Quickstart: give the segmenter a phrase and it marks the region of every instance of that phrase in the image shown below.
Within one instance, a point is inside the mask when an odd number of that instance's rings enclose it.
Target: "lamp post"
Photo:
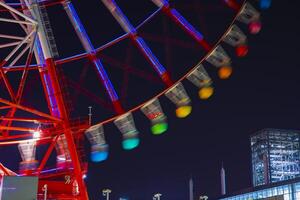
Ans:
[[[92,106],[90,106],[88,107],[89,111],[88,115],[89,119],[89,124],[91,127],[92,121]]]
[[[156,194],[154,194],[153,199],[154,200],[160,200],[160,197],[163,195],[159,193]]]
[[[208,198],[208,196],[201,196],[200,195],[199,200],[207,200]]]
[[[109,199],[110,193],[113,191],[109,189],[103,189],[102,192],[103,196],[106,197],[106,200],[109,200],[110,198]]]
[[[49,185],[45,184],[42,189],[42,190],[44,193],[44,200],[47,200],[47,198],[48,186]]]

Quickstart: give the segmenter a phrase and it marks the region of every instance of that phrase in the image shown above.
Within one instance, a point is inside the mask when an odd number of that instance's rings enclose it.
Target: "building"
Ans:
[[[264,129],[257,132],[251,136],[252,167],[252,171],[253,187],[257,186],[296,178],[300,176],[300,132],[291,130],[269,129]]]
[[[218,200],[254,200],[258,199],[262,200],[300,200],[300,131],[273,129],[263,129],[252,135],[250,139],[251,145],[252,173],[253,187],[230,195],[224,195]]]
[[[300,178],[296,178],[291,180],[283,181],[270,184],[247,189],[239,192],[239,193],[232,194],[229,196],[224,196],[218,200],[272,200],[300,200]]]

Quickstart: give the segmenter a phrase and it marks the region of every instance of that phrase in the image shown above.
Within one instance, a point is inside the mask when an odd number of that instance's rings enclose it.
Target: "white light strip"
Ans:
[[[32,25],[37,25],[38,23],[34,20],[28,17],[22,13],[15,9],[11,7],[0,1],[0,5],[9,10],[22,17],[28,21],[31,22]]]
[[[19,54],[8,66],[12,66],[16,64],[16,63],[26,52],[30,47],[32,45],[28,44]]]
[[[0,34],[0,38],[12,39],[19,40],[23,40],[24,38],[25,37],[15,36],[3,34]]]
[[[16,46],[20,43],[22,42],[17,41],[19,42],[14,42],[0,45],[0,49],[3,48],[11,47],[12,46]]]
[[[29,41],[30,37],[35,33],[35,30],[33,30],[30,34],[26,36],[24,40],[20,42],[18,46],[16,47],[15,48],[4,60],[7,61],[11,58],[22,45],[28,41]]]

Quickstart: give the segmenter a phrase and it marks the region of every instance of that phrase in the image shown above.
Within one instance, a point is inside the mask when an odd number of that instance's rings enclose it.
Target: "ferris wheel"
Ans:
[[[160,102],[160,98],[167,98],[174,106],[177,118],[186,118],[192,111],[192,103],[184,84],[190,81],[198,90],[199,99],[206,100],[214,94],[213,81],[210,74],[216,69],[219,79],[228,79],[232,73],[232,61],[228,52],[233,50],[237,57],[247,56],[248,50],[246,31],[256,35],[261,29],[261,17],[258,10],[270,8],[271,0],[250,1],[221,0],[214,3],[231,14],[230,22],[226,24],[226,29],[212,42],[207,41],[208,36],[200,32],[200,28],[194,25],[186,19],[183,7],[190,5],[188,1],[149,0],[133,1],[132,4],[145,4],[150,9],[140,10],[142,19],[131,20],[122,8],[127,6],[124,1],[102,0],[97,2],[108,19],[102,17],[91,24],[89,30],[105,31],[110,26],[121,27],[121,32],[107,38],[105,42],[98,40],[99,45],[93,44],[94,39],[103,36],[91,37],[81,17],[84,13],[80,14],[81,3],[75,1],[65,0],[21,0],[10,1],[0,0],[0,21],[1,25],[0,40],[0,80],[1,84],[0,105],[0,148],[18,148],[20,157],[18,176],[39,176],[39,199],[45,198],[45,189],[48,199],[88,199],[84,178],[87,172],[87,159],[84,150],[84,139],[87,138],[91,145],[90,160],[94,162],[102,162],[108,158],[109,146],[106,141],[105,125],[114,124],[122,136],[122,149],[127,150],[135,149],[140,143],[139,133],[134,120],[134,112],[142,112],[150,122],[151,132],[155,135],[163,134],[168,128],[167,117]],[[194,54],[187,53],[185,49],[178,53],[174,53],[176,69],[167,66],[168,58],[162,61],[161,54],[167,54],[176,46],[197,48]],[[59,39],[55,31],[56,24],[63,31],[71,32],[81,48],[79,54],[67,51],[73,48],[66,38]],[[166,28],[161,33],[168,33],[166,37],[161,36],[160,23],[162,18],[172,31]],[[156,54],[150,40],[161,41]],[[7,175],[16,175],[1,165],[0,170]],[[107,20],[114,21],[105,23],[107,27],[98,27],[97,23],[103,23]],[[176,40],[170,36],[171,31],[178,33]],[[146,67],[132,67],[133,62]],[[184,67],[180,66],[183,60],[189,60]],[[54,165],[50,158],[54,154],[56,159]],[[189,42],[182,41],[181,37],[186,37]],[[59,21],[68,20],[68,25]],[[52,20],[54,14],[58,16],[56,20]],[[186,58],[177,58],[178,54]],[[154,37],[156,31],[160,32]],[[113,65],[117,70],[112,69]]]

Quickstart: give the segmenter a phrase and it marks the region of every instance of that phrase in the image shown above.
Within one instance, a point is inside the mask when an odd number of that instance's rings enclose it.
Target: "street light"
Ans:
[[[207,200],[208,198],[208,196],[201,196],[200,195],[199,200]]]
[[[162,194],[158,193],[153,196],[153,200],[160,200],[160,196],[161,198]]]
[[[102,192],[103,196],[106,197],[106,200],[109,200],[110,198],[109,199],[110,193],[113,191],[109,189],[103,189]]]

